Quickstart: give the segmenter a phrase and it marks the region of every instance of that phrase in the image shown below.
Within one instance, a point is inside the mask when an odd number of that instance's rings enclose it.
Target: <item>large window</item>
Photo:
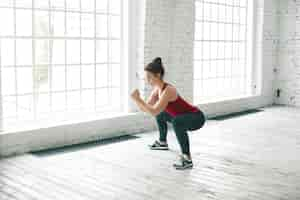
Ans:
[[[122,69],[123,15],[123,0],[0,0],[0,34],[1,100],[2,112],[1,120],[16,121],[24,119],[31,120],[46,118],[54,114],[56,118],[59,114],[78,113],[101,112],[109,110],[117,111],[122,109],[121,93],[122,89],[121,79]]]
[[[197,103],[215,101],[249,95],[251,94],[252,60],[251,52],[252,46],[252,23],[253,1],[241,0],[195,0],[195,27],[194,50],[194,101]]]

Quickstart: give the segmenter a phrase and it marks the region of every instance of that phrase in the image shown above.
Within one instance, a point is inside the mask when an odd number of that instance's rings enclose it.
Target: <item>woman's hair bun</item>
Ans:
[[[156,63],[161,65],[162,61],[163,60],[159,57],[157,57],[151,62]]]

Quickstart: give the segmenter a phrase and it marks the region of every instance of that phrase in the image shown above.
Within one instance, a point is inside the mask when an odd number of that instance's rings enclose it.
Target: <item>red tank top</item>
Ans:
[[[192,112],[197,112],[200,110],[197,107],[190,104],[186,101],[178,94],[177,96],[178,96],[176,100],[168,103],[167,107],[165,109],[166,112],[172,116],[176,116],[180,114]],[[167,84],[168,83],[165,83],[162,89],[162,91],[166,88]]]

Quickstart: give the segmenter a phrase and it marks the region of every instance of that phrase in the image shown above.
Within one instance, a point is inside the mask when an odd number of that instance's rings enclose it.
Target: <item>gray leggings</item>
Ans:
[[[167,122],[168,122],[172,123],[174,131],[176,134],[177,139],[181,148],[182,153],[185,154],[190,155],[190,149],[189,138],[187,132],[187,131],[191,131],[199,129],[203,126],[206,120],[204,113],[202,111],[191,113],[185,113],[174,117],[167,113],[167,112],[164,111],[155,117],[158,125],[159,133],[159,140],[163,142],[166,142],[168,129],[167,128]]]

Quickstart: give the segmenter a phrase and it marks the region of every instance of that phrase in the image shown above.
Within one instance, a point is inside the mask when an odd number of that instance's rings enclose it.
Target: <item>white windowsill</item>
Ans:
[[[115,112],[113,113],[107,113],[82,116],[80,118],[74,119],[61,120],[49,119],[42,119],[34,121],[30,120],[26,121],[18,121],[18,125],[17,129],[16,127],[9,126],[4,130],[0,130],[0,134],[2,135],[6,134],[15,133],[33,130],[44,129],[61,126],[67,126],[73,124],[77,124],[95,121],[100,121],[113,119],[118,118],[123,118],[131,116],[141,115],[143,113],[135,112]]]
[[[132,116],[142,115],[146,115],[145,113],[139,112],[117,112],[113,113],[108,113],[93,115],[82,116],[81,117],[80,119],[56,120],[50,119],[46,120],[32,121],[26,121],[20,122],[20,126],[16,127],[10,127],[5,130],[0,131],[1,135],[21,132],[33,130],[44,129],[61,126],[67,126],[73,124],[77,124],[95,121],[103,121],[118,118],[124,118]],[[195,103],[195,105],[199,106],[200,108],[206,106],[208,106],[214,104],[222,104],[231,103],[235,101],[246,100],[253,98],[259,97],[261,95],[243,95],[245,96],[241,96],[234,98],[224,98],[211,101]]]
[[[222,98],[211,100],[202,101],[194,103],[197,105],[205,105],[209,104],[224,103],[228,103],[239,100],[246,100],[250,98],[253,98],[261,96],[262,95],[240,95],[242,96],[237,96],[233,98],[231,97],[226,98]]]

